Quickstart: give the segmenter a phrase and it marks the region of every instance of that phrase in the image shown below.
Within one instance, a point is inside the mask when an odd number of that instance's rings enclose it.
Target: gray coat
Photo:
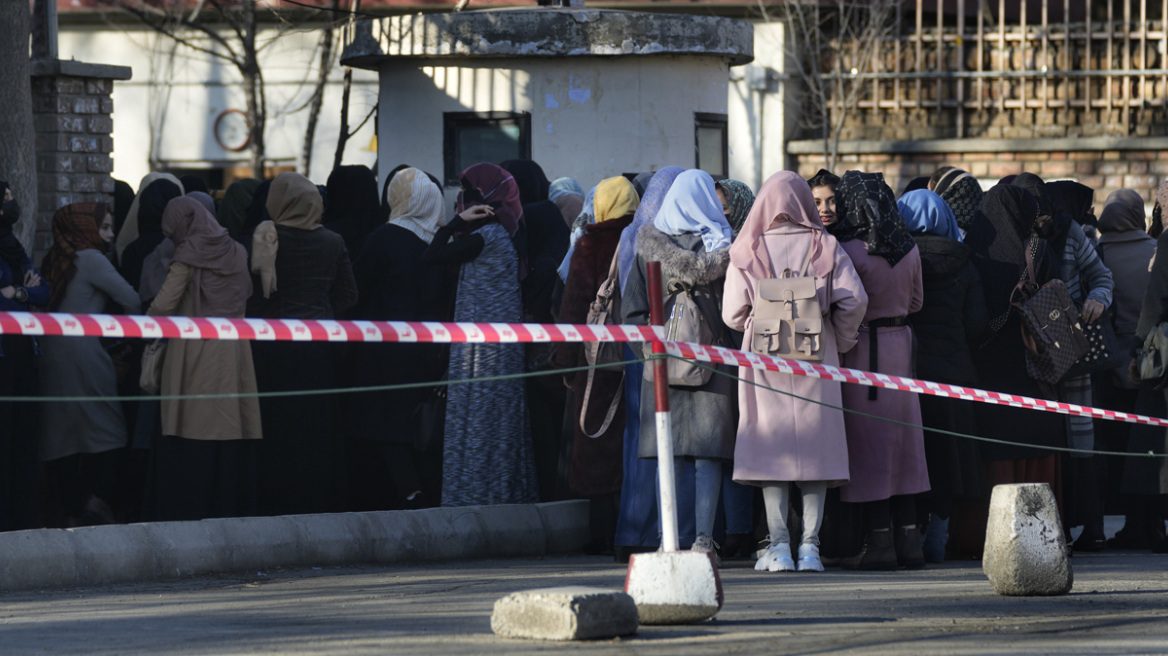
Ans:
[[[710,326],[715,332],[715,345],[737,346],[734,333],[724,326],[721,316],[722,294],[725,275],[729,262],[728,248],[708,253],[699,234],[666,235],[649,224],[639,230],[636,241],[637,258],[622,295],[622,323],[644,325],[650,323],[646,278],[646,262],[661,261],[663,279],[675,278],[695,287],[705,287],[711,300],[701,308]],[[737,420],[737,384],[734,378],[714,374],[706,385],[701,387],[670,387],[670,405],[674,456],[727,460],[733,459]],[[654,386],[647,382],[641,386],[640,437],[638,455],[644,458],[656,458],[656,435]],[[721,366],[719,370],[733,374],[736,368]]]

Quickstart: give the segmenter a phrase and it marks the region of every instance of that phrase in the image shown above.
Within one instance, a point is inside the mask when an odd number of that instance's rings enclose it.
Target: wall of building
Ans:
[[[113,85],[113,175],[136,187],[141,177],[154,168],[216,168],[248,165],[248,151],[232,152],[220,147],[213,136],[214,119],[225,109],[246,109],[238,72],[228,63],[183,46],[151,30],[134,25],[85,24],[71,25],[65,22],[60,29],[60,58],[132,66],[133,79]],[[261,30],[261,67],[267,86],[268,122],[266,133],[268,159],[275,164],[299,167],[308,117],[307,105],[319,65],[319,30],[309,29],[278,32],[273,28]],[[314,142],[315,154],[309,177],[324,184],[332,165],[339,132],[343,67],[337,65],[331,70]],[[349,117],[350,128],[357,126],[377,102],[377,77],[372,71],[354,70]],[[344,163],[373,165],[377,155],[366,148],[374,138],[373,119],[348,142]]]
[[[542,165],[549,178],[574,177],[586,188],[607,177],[673,165],[695,166],[694,112],[727,113],[728,69],[722,57],[655,57],[576,57],[556,59],[496,59],[396,62],[382,68],[379,155],[383,173],[404,162],[441,176],[443,168],[443,113],[474,111],[530,112],[532,116],[532,157]]]

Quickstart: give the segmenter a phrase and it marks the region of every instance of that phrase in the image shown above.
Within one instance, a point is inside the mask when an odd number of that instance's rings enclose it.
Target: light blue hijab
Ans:
[[[549,188],[549,200],[555,201],[560,196],[567,193],[573,193],[581,196],[585,195],[581,186],[575,179],[567,177],[561,177],[551,182]]]
[[[576,242],[584,233],[584,228],[588,225],[595,223],[594,199],[597,187],[593,186],[585,198],[580,214],[573,222],[570,234],[570,243],[569,248],[557,271],[562,281],[566,282],[570,267],[570,262]],[[556,181],[564,180],[571,180],[568,178],[561,178]]]
[[[666,194],[661,208],[654,218],[654,226],[663,233],[675,236],[690,233],[700,233],[707,253],[729,247],[733,239],[733,231],[724,214],[722,206],[716,195],[714,180],[707,172],[697,169],[691,169],[680,173]]]
[[[667,193],[674,181],[685,170],[677,166],[668,166],[654,173],[642,196],[632,223],[623,230],[619,243],[617,256],[620,286],[623,291],[636,260],[635,246],[636,236],[642,226],[653,221],[662,204]]]
[[[962,235],[953,212],[947,202],[935,192],[923,189],[906,192],[897,202],[898,211],[907,225],[909,232],[916,234],[930,234],[944,237],[957,241],[962,241]]]

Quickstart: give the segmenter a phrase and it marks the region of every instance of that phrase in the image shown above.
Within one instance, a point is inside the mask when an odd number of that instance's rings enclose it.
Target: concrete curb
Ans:
[[[170,579],[241,570],[256,570],[284,566],[326,566],[420,562],[456,559],[537,556],[580,552],[588,540],[588,501],[578,500],[527,505],[481,506],[419,510],[220,519],[191,522],[166,522],[64,529],[46,529],[0,533],[0,591],[92,586],[121,582]]]

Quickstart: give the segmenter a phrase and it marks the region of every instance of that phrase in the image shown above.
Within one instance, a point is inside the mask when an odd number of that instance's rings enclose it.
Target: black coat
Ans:
[[[371,233],[353,266],[360,300],[351,313],[355,319],[381,321],[447,321],[451,320],[454,278],[443,264],[422,264],[421,257],[428,244],[409,231],[393,224],[385,224]],[[449,346],[432,344],[359,343],[351,345],[348,372],[352,386],[368,386],[433,381],[442,378]],[[366,392],[345,395],[345,419],[350,436],[358,439],[401,444],[412,444],[416,428],[415,408],[430,392],[429,388],[413,390]]]
[[[914,234],[922,260],[924,299],[921,310],[909,316],[917,344],[916,377],[931,381],[975,387],[978,379],[971,352],[986,336],[988,321],[980,276],[971,261],[971,250],[960,242],[936,235]],[[982,493],[978,442],[926,430],[925,446],[932,496],[964,498],[977,497]],[[978,435],[972,402],[922,394],[920,401],[923,425],[929,428]]]
[[[964,244],[947,238],[927,234],[914,236],[921,253],[924,294],[922,309],[909,317],[917,343],[917,376],[926,380],[963,385],[975,385],[978,377],[970,352],[986,337],[988,319],[980,276],[971,261],[971,252]]]

